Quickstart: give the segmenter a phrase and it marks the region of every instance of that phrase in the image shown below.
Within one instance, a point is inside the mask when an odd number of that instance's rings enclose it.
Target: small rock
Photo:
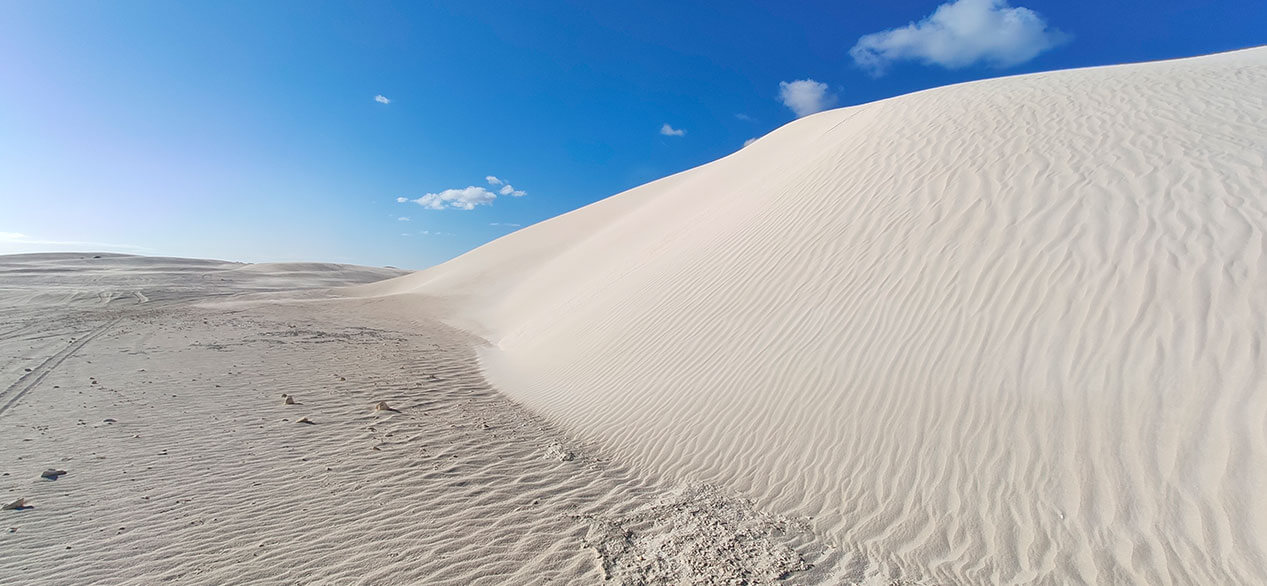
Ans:
[[[299,418],[301,419],[296,420],[296,423],[311,424],[309,425],[315,424],[315,422],[306,417]]]
[[[382,411],[399,412],[399,410],[391,407],[386,401],[379,401],[375,407],[375,411]]]
[[[288,405],[292,405],[296,404],[295,400],[294,400],[293,396],[286,396],[284,400],[284,404]]]
[[[116,419],[110,418],[105,418],[107,419],[103,419],[103,423],[110,424],[116,423],[117,421]]]
[[[25,504],[25,498],[18,498],[18,499],[7,504],[0,508],[0,510],[21,510],[31,508]]]
[[[51,480],[56,480],[62,475],[67,474],[67,471],[63,470],[55,469],[50,468],[41,473],[41,477]]]

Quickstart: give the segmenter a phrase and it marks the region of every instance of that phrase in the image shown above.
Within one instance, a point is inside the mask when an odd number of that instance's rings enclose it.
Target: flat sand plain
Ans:
[[[255,265],[114,255],[53,254],[0,256],[0,501],[24,500],[24,508],[0,511],[0,584],[451,584],[626,583],[837,582],[850,579],[841,555],[808,530],[808,520],[773,516],[713,486],[662,483],[608,460],[497,393],[481,376],[475,352],[483,341],[428,318],[424,298],[364,299],[339,297],[325,288],[400,275],[400,271],[331,265]]]

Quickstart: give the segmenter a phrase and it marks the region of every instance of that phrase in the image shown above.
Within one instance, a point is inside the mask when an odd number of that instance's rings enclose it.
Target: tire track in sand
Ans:
[[[89,342],[117,324],[123,318],[115,318],[83,335],[65,348],[51,356],[25,374],[0,393],[0,416],[2,416],[25,395],[63,362]]]

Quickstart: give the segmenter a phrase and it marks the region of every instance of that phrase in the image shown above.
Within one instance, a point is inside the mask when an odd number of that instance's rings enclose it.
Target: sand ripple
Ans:
[[[815,115],[792,123],[722,160],[655,182],[505,237],[444,265],[364,290],[370,294],[422,292],[447,299],[449,320],[496,343],[484,364],[501,389],[580,436],[653,473],[739,489],[769,510],[814,517],[813,525],[862,560],[870,577],[901,575],[935,582],[1012,584],[1055,583],[1223,584],[1267,582],[1267,194],[1267,48],[1193,59],[1030,75],[958,85]]]

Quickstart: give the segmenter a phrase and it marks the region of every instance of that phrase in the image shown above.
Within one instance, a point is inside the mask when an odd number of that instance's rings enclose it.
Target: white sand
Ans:
[[[495,392],[479,373],[474,347],[480,340],[420,317],[415,299],[337,299],[319,288],[396,276],[400,271],[336,265],[257,265],[113,255],[0,255],[0,506],[25,498],[24,509],[0,510],[0,584],[456,584],[601,583],[606,576],[625,583],[728,583],[737,578],[766,583],[784,575],[799,583],[848,580],[839,552],[825,547],[803,522],[770,515],[718,488],[652,482],[630,468],[607,461]],[[53,480],[40,476],[49,469],[66,471]]]
[[[1267,53],[1261,48],[1194,59],[1036,74],[959,85],[818,114],[791,123],[725,159],[646,185],[510,235],[431,270],[359,289],[362,295],[427,295],[417,306],[491,341],[484,362],[498,388],[615,457],[668,479],[706,482],[740,491],[771,512],[813,516],[813,526],[842,548],[859,574],[876,581],[895,576],[929,583],[996,584],[1267,584]]]

